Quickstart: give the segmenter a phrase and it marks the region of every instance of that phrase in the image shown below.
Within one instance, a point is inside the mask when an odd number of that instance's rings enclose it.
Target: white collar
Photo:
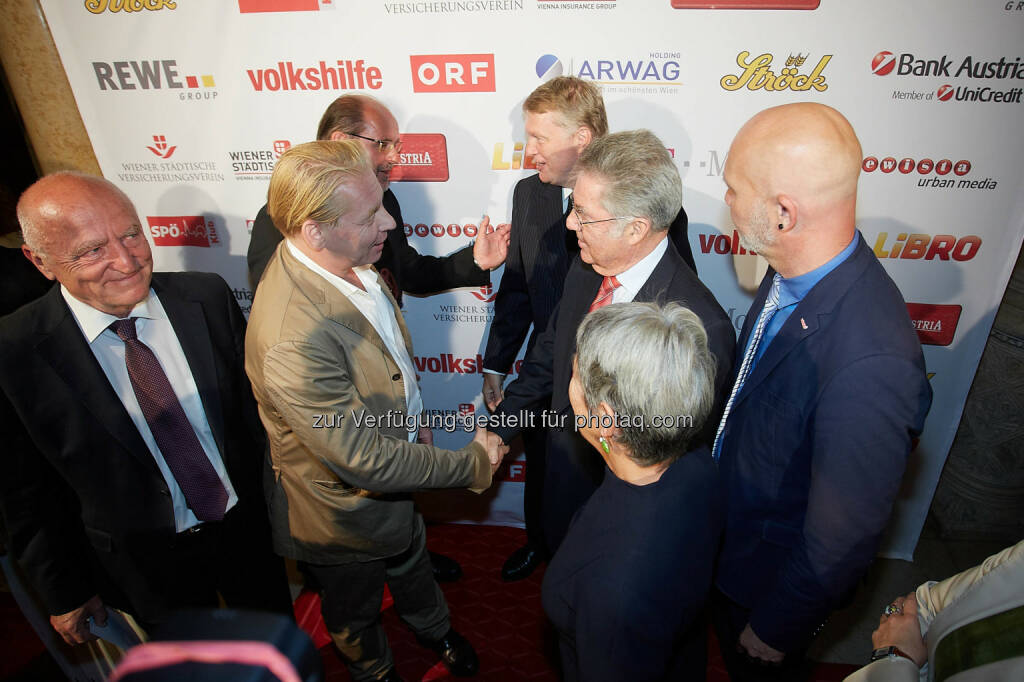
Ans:
[[[123,319],[98,310],[74,297],[62,283],[60,289],[61,293],[87,340],[91,344],[110,324],[118,319]],[[154,291],[150,288],[147,298],[136,304],[126,317],[131,317],[151,319],[166,319],[166,314]]]
[[[655,268],[667,250],[669,241],[666,235],[646,256],[625,271],[616,275],[619,284],[635,296],[647,281]]]
[[[289,251],[298,261],[316,274],[324,278],[330,284],[347,296],[362,292],[359,288],[342,278],[330,272],[318,264],[302,251],[290,240],[286,240],[286,244]],[[372,290],[380,290],[377,276],[369,265],[353,267],[353,271],[366,288],[368,292]]]

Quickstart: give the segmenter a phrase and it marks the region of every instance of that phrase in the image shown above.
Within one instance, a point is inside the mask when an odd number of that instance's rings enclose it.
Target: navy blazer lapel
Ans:
[[[795,308],[755,365],[736,400],[737,405],[752,391],[803,341],[817,332],[839,300],[860,277],[874,255],[861,236],[859,245],[846,261],[840,264],[813,287]],[[767,294],[767,287],[762,283],[763,292],[759,292],[757,301],[760,305],[752,309],[744,326],[745,337],[750,335],[747,326],[751,324],[751,316],[755,309],[759,315]],[[737,367],[742,360],[742,355],[746,344],[744,339],[742,351],[738,349]],[[771,268],[764,279],[769,283],[775,272]]]
[[[91,350],[77,322],[64,301],[59,286],[55,286],[46,294],[44,312],[41,322],[42,335],[35,349],[47,360],[56,373],[69,387],[69,394],[81,401],[83,407],[95,417],[95,421],[111,434],[126,450],[153,467],[154,471],[159,472],[149,450]]]
[[[680,266],[689,267],[682,259],[672,242],[668,240],[667,249],[652,271],[650,276],[637,293],[633,300],[640,302],[665,302],[665,293],[670,289],[671,282],[676,275]]]
[[[187,361],[198,391],[210,427],[222,457],[226,458],[225,428],[223,408],[221,400],[222,388],[219,381],[211,335],[201,303],[184,298],[177,292],[168,291],[159,273],[154,273],[153,287],[159,297]]]

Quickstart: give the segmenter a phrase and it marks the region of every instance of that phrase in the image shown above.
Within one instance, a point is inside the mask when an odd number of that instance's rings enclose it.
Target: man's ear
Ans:
[[[299,233],[304,243],[311,249],[315,251],[319,251],[325,248],[325,237],[322,226],[315,221],[308,219],[300,226]]]
[[[593,140],[593,132],[586,126],[579,126],[573,135],[573,142],[579,152],[586,148]]]
[[[779,194],[776,199],[777,220],[779,232],[787,232],[796,226],[798,215],[798,207],[796,202],[793,198],[786,194]]]
[[[48,266],[40,254],[32,250],[24,243],[21,248],[24,255],[48,280],[56,280],[56,276]]]
[[[606,401],[602,401],[596,406],[595,413],[598,419],[599,430],[599,435],[609,440],[616,440],[622,431],[616,424],[616,414],[614,409]]]
[[[336,131],[331,132],[328,139],[331,141],[335,141],[347,139],[348,136],[342,131],[334,130]]]
[[[630,242],[634,244],[644,240],[648,236],[652,230],[652,224],[649,218],[643,217],[634,217],[624,228],[625,233]]]

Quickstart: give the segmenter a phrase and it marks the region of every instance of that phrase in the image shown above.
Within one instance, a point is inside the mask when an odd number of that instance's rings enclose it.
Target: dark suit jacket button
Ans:
[[[165,489],[161,489],[163,490],[160,490],[160,493],[165,496],[171,496],[169,490]]]
[[[394,381],[398,381],[402,379],[402,377],[401,373],[395,373],[392,377],[393,382]]]

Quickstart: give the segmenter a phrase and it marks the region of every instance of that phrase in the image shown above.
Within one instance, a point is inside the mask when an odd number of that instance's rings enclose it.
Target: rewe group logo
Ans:
[[[918,335],[920,343],[928,345],[949,346],[953,340],[963,306],[955,305],[912,303],[907,302],[906,305],[914,328]]]
[[[449,54],[447,55],[410,55],[413,91],[418,93],[461,92],[496,92],[494,54]]]
[[[444,182],[449,179],[449,171],[446,142],[444,134],[429,133],[423,134],[406,133],[401,135],[402,149],[399,155],[399,161],[392,169],[390,180],[397,181]]]
[[[938,235],[898,233],[894,242],[890,245],[888,232],[879,232],[875,241],[873,251],[878,259],[931,260],[937,259],[945,261],[952,260],[962,262],[973,259],[977,255],[983,240],[978,235],[970,235],[959,238],[953,235],[943,234]]]
[[[204,216],[147,216],[150,234],[155,246],[186,246],[209,247],[213,244],[218,244],[219,240],[212,221],[207,221]]]
[[[178,90],[186,89],[190,91],[179,93],[179,99],[184,100],[214,99],[218,93],[211,89],[215,87],[214,77],[210,74],[184,76],[184,84],[178,71],[177,60],[158,60],[139,61],[91,62],[100,91],[161,90],[165,89]]]
[[[745,88],[752,91],[761,90],[779,92],[789,90],[801,92],[813,89],[819,92],[827,90],[828,86],[823,72],[833,55],[822,55],[808,74],[801,74],[800,70],[805,64],[810,54],[788,54],[784,66],[777,74],[771,70],[774,60],[774,54],[765,53],[753,58],[748,50],[737,54],[736,63],[743,71],[739,74],[727,74],[720,79],[720,86],[727,91],[735,91]]]
[[[154,135],[153,138],[154,145],[145,147],[151,152],[157,156],[164,159],[170,158],[173,154],[177,147],[173,146],[168,147],[165,136],[161,135]]]
[[[277,63],[276,68],[265,68],[247,69],[246,73],[255,92],[342,90],[381,89],[383,82],[381,69],[376,66],[366,66],[365,59],[347,60],[338,59],[333,66],[322,60],[312,66],[297,66],[291,61]]]

